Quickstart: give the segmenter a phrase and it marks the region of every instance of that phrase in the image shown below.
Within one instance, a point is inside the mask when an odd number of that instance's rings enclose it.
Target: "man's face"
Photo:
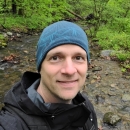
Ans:
[[[41,79],[39,87],[40,92],[38,91],[46,102],[55,103],[70,103],[71,101],[77,94],[84,84],[86,77],[86,73],[88,68],[87,59],[87,55],[85,51],[80,47],[76,45],[68,44],[64,44],[66,45],[61,45],[57,47],[56,47],[48,52],[43,62],[42,62],[40,74],[41,74]]]

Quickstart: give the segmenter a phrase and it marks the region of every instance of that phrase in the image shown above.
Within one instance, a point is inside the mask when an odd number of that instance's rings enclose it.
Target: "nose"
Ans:
[[[77,70],[72,59],[70,58],[71,59],[67,59],[65,60],[61,69],[61,72],[62,74],[71,75],[75,74],[77,71]]]

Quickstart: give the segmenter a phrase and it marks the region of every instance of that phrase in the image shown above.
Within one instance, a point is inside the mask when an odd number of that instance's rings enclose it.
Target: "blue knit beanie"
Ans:
[[[38,72],[39,72],[41,68],[41,64],[44,59],[49,51],[55,47],[60,46],[58,45],[69,44],[73,44],[77,45],[81,47],[86,51],[88,60],[90,63],[90,58],[89,51],[88,42],[86,34],[83,30],[82,28],[75,24],[71,22],[65,21],[61,21],[54,23],[44,29],[39,39],[37,46],[37,52],[36,56],[37,60],[37,68]]]

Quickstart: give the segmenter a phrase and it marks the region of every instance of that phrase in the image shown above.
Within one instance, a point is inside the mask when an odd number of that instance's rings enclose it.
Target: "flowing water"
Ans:
[[[89,72],[89,76],[86,80],[86,84],[84,88],[84,91],[92,102],[95,108],[97,114],[98,120],[98,124],[103,127],[103,130],[130,130],[130,102],[129,98],[130,92],[130,80],[122,77],[122,73],[120,68],[117,62],[111,61],[106,59],[102,59],[98,57],[95,57],[95,50],[92,56],[92,64],[93,66],[89,69],[88,74]],[[22,38],[22,42],[17,42],[13,41],[9,42],[7,48],[3,49],[0,50],[0,109],[3,105],[3,98],[5,93],[11,88],[14,83],[20,79],[24,71],[36,71],[36,57],[35,59],[36,51],[36,46],[39,36],[25,36]],[[103,117],[106,112],[113,112],[121,117],[121,121],[115,126],[105,125],[103,122]],[[98,71],[94,68],[99,67]],[[12,58],[13,60],[10,59]]]
[[[0,104],[1,102],[0,106],[2,106],[3,98],[5,92],[11,88],[13,84],[21,78],[23,72],[28,71],[36,71],[36,60],[35,55],[36,51],[36,47],[39,36],[27,36],[23,38],[22,37],[22,42],[18,42],[10,41],[8,44],[7,48],[3,49],[0,50]],[[12,60],[10,59],[13,58]]]

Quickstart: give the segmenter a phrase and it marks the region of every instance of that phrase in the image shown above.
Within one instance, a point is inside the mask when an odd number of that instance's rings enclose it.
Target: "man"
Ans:
[[[94,109],[92,105],[86,96],[80,93],[80,91],[85,82],[88,66],[90,59],[89,53],[88,42],[85,32],[77,25],[73,23],[65,21],[59,21],[45,28],[42,33],[38,42],[37,49],[37,69],[39,73],[27,72],[24,73],[21,80],[12,87],[5,96],[4,102],[5,106],[2,108],[0,116],[0,130],[97,130],[97,122],[96,115]]]

